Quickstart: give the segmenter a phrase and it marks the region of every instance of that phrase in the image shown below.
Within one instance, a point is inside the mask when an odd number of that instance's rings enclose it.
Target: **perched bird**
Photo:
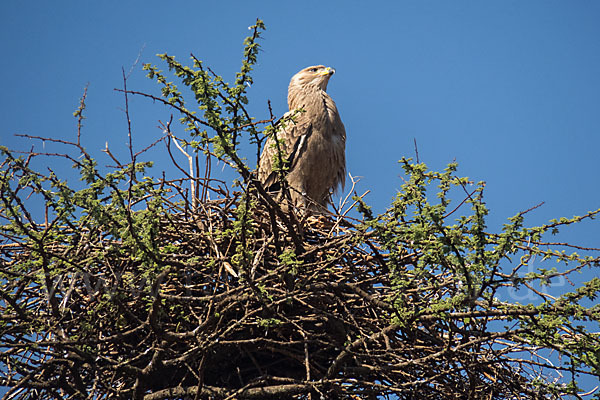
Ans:
[[[291,120],[279,125],[276,134],[279,144],[271,136],[267,141],[260,158],[258,172],[259,179],[267,190],[281,193],[280,177],[272,167],[280,156],[287,168],[285,178],[288,184],[290,196],[294,206],[312,210],[325,210],[331,191],[344,186],[346,172],[345,157],[346,132],[334,101],[326,92],[328,81],[335,72],[332,68],[319,65],[305,68],[293,76],[288,87],[288,101],[289,111],[285,116],[293,115]]]

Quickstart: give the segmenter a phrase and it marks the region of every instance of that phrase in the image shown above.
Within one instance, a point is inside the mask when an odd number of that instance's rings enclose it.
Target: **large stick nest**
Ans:
[[[411,271],[416,255],[407,250],[404,257],[393,262],[394,274],[390,273],[390,261],[380,250],[375,236],[344,221],[323,216],[298,222],[291,211],[287,226],[267,207],[253,205],[250,196],[235,195],[200,203],[196,212],[170,210],[163,213],[152,234],[153,256],[140,255],[142,246],[115,241],[100,226],[97,231],[67,232],[62,241],[43,243],[46,280],[28,280],[15,271],[14,296],[28,300],[2,316],[3,338],[11,337],[15,345],[4,353],[6,385],[13,386],[12,392],[50,398],[54,396],[163,399],[180,398],[370,398],[395,392],[400,398],[507,398],[535,392],[522,374],[495,347],[497,340],[511,335],[460,328],[458,322],[432,315],[405,317],[395,310],[394,303],[410,304],[414,311],[426,306],[432,299],[455,294],[460,288],[448,273],[419,278]],[[41,254],[35,243],[17,245],[2,245],[3,269],[12,270]],[[399,274],[411,278],[413,285],[399,293],[391,279]],[[19,323],[31,317],[33,310],[38,317],[36,334],[31,333],[29,324]],[[61,274],[48,278],[61,267]]]

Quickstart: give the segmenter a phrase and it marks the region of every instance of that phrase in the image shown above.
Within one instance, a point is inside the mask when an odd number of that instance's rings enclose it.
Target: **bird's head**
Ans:
[[[335,72],[333,68],[320,65],[315,66],[311,66],[303,69],[293,76],[290,82],[290,87],[300,87],[306,89],[320,89],[324,91],[326,90],[329,79]]]

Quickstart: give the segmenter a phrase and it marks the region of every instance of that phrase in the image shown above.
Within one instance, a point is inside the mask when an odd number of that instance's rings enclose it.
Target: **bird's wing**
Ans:
[[[268,139],[262,152],[259,164],[259,179],[267,190],[278,190],[279,181],[277,172],[272,170],[278,156],[282,158],[283,166],[287,168],[288,172],[292,170],[306,148],[306,143],[312,131],[312,123],[308,120],[299,117],[296,121],[288,121],[286,125],[279,128],[276,133],[279,143],[279,145],[272,136]]]
[[[334,141],[335,145],[332,153],[337,165],[335,178],[333,186],[335,193],[338,189],[343,190],[345,185],[346,171],[345,149],[346,137],[346,133],[344,125],[342,122],[336,107],[332,100],[334,113],[335,114],[333,126],[332,136],[338,137],[340,140]]]

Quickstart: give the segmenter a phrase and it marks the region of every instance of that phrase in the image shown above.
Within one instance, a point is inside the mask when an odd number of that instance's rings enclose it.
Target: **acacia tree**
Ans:
[[[248,114],[246,93],[264,25],[259,19],[245,43],[242,67],[231,85],[192,55],[192,66],[185,66],[166,54],[159,56],[194,96],[199,110],[190,109],[178,87],[153,65],[143,66],[162,87],[160,96],[122,88],[126,103],[129,96],[144,96],[162,104],[178,116],[183,128],[163,123],[165,135],[160,139],[181,176],[171,177],[153,171],[150,162],[141,161],[147,149],[136,152],[130,142],[128,162],[120,162],[108,149],[104,150],[117,167],[107,173],[81,143],[81,123],[85,109],[85,94],[75,115],[79,122],[77,142],[45,137],[66,147],[65,153],[17,152],[1,147],[3,157],[0,184],[0,384],[9,388],[4,398],[133,398],[137,399],[364,398],[549,398],[581,396],[580,377],[600,375],[599,306],[592,304],[600,289],[598,277],[558,296],[549,296],[537,286],[599,264],[598,250],[544,240],[562,227],[595,217],[600,210],[534,227],[524,226],[525,211],[509,219],[500,233],[487,230],[483,183],[473,185],[451,164],[442,172],[429,171],[424,164],[402,158],[405,182],[385,213],[375,216],[362,197],[355,195],[327,218],[308,219],[296,210],[282,210],[264,189],[239,153],[238,145],[244,140],[259,146],[278,126],[273,117],[258,122]],[[31,161],[45,157],[71,161],[87,187],[77,191],[52,170],[36,171]],[[211,177],[210,164],[216,158],[240,174],[234,190]],[[532,291],[538,299],[527,304],[500,300],[507,289]],[[526,271],[535,258],[557,261],[557,268]],[[34,218],[35,196],[45,208],[43,221]],[[179,166],[174,150],[185,153],[190,163]],[[198,171],[202,159],[206,170],[203,175]],[[359,218],[347,217],[351,209]]]

